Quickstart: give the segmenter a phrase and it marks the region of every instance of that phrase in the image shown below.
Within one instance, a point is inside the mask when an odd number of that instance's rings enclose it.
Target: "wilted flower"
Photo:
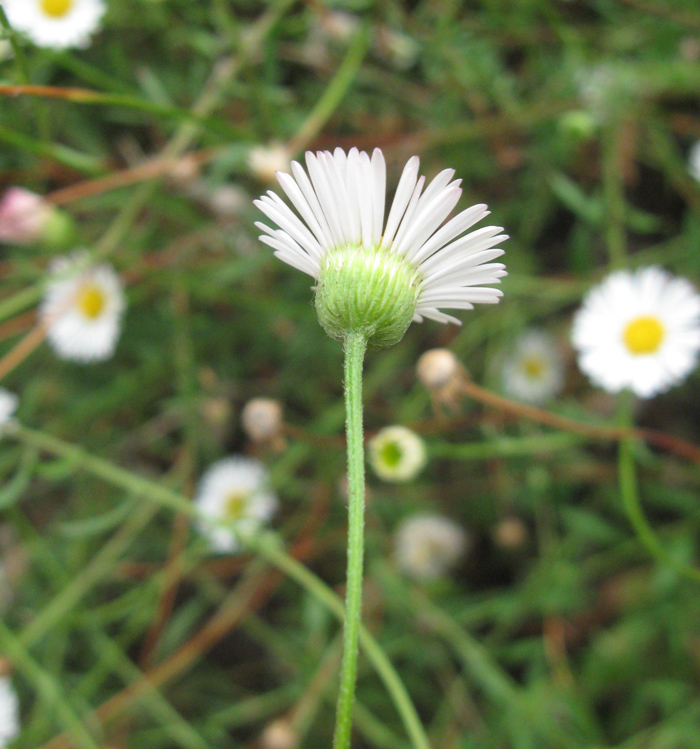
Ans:
[[[10,24],[16,30],[22,32],[37,46],[55,48],[88,47],[93,34],[99,29],[101,20],[106,8],[104,0],[3,0],[2,6]]]
[[[562,357],[552,337],[542,331],[531,330],[524,333],[516,342],[513,350],[505,360],[502,371],[502,379],[505,392],[515,399],[535,404],[542,404],[560,393],[564,383],[564,367]]]
[[[87,256],[81,252],[72,256],[58,259],[50,268],[51,276],[40,312],[43,324],[47,326],[47,339],[59,358],[84,362],[108,359],[113,355],[120,332],[122,314],[125,307],[125,299],[121,280],[109,264],[87,265]]]
[[[264,730],[260,737],[260,745],[261,749],[296,749],[299,744],[299,736],[288,720],[278,719],[269,724]]]
[[[397,565],[407,574],[419,580],[427,581],[435,579],[441,576],[461,559],[467,548],[467,535],[461,527],[447,518],[436,515],[416,515],[403,522],[395,533],[395,557]]]
[[[434,406],[446,406],[451,409],[456,407],[463,393],[463,385],[467,380],[468,374],[453,352],[443,348],[429,350],[420,356],[416,366],[416,373],[418,379],[428,391]]]
[[[685,279],[675,278],[660,268],[651,266],[634,272],[617,271],[588,293],[574,319],[572,336],[573,344],[579,353],[579,365],[593,382],[609,392],[618,392],[627,388],[643,398],[649,398],[681,382],[696,365],[700,348],[700,296],[692,284]]]
[[[201,478],[195,502],[201,516],[198,522],[199,529],[209,540],[215,550],[225,553],[235,552],[239,549],[241,538],[254,533],[266,522],[270,520],[277,507],[277,498],[269,487],[269,478],[266,468],[259,461],[237,456],[222,460],[212,465]]]
[[[0,387],[0,436],[2,435],[17,408],[19,401],[18,397],[14,394]]]
[[[416,433],[403,426],[392,426],[380,430],[368,443],[369,462],[377,476],[387,482],[401,483],[410,481],[416,477],[424,467],[427,461],[427,455],[424,442]]]
[[[241,419],[243,427],[249,438],[255,442],[272,444],[276,442],[278,447],[283,439],[281,435],[283,423],[283,413],[282,406],[279,401],[267,398],[256,398],[249,401],[242,410]]]
[[[306,153],[307,174],[298,162],[291,162],[291,175],[279,172],[278,181],[300,215],[301,220],[272,190],[255,203],[280,229],[256,224],[266,234],[260,239],[275,249],[275,256],[316,279],[316,306],[321,324],[331,337],[343,339],[351,332],[362,333],[373,347],[388,346],[400,340],[411,321],[429,318],[442,322],[460,322],[440,308],[472,309],[474,303],[496,303],[502,292],[485,285],[498,283],[505,272],[503,264],[488,262],[504,253],[494,247],[505,239],[500,227],[487,227],[466,235],[459,236],[489,213],[484,205],[474,205],[442,225],[461,197],[460,180],[452,181],[454,170],[443,170],[423,192],[425,178],[418,175],[419,158],[411,158],[403,171],[388,217],[385,223],[386,169],[382,152],[376,148],[371,158],[354,148],[347,154],[339,148],[333,152]]]

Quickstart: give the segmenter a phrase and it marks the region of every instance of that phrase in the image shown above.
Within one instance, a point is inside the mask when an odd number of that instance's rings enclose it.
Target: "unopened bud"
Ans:
[[[255,442],[264,443],[271,443],[280,439],[283,422],[283,410],[281,404],[276,400],[264,398],[257,398],[248,402],[243,409],[241,417],[243,427],[249,438]]]
[[[299,741],[298,735],[289,722],[283,719],[278,719],[265,728],[260,738],[260,745],[261,749],[296,749]]]
[[[250,151],[248,161],[250,169],[254,176],[262,182],[268,183],[272,183],[276,181],[276,173],[279,171],[286,171],[290,170],[291,155],[285,145],[279,142],[274,142],[268,145],[255,147]]]
[[[515,516],[511,516],[505,518],[499,522],[493,532],[494,541],[500,547],[507,550],[516,550],[522,547],[527,540],[528,534],[527,528],[521,519]]]
[[[419,358],[416,368],[417,378],[427,389],[435,407],[446,406],[451,409],[456,408],[462,391],[462,385],[466,380],[467,376],[466,371],[455,355],[446,348],[428,350]]]
[[[32,244],[41,239],[45,232],[55,208],[43,197],[22,188],[14,187],[7,190],[0,201],[0,243],[25,245]]]

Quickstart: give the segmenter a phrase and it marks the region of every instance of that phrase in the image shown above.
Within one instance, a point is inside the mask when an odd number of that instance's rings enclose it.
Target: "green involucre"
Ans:
[[[391,346],[400,340],[413,319],[421,286],[421,278],[417,270],[404,259],[377,248],[347,247],[329,252],[324,259],[316,291],[315,303],[320,323],[329,336],[343,341],[349,333],[360,333],[365,336],[371,349]]]

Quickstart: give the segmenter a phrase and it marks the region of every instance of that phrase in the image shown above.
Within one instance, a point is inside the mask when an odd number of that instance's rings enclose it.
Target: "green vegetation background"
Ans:
[[[382,147],[394,186],[404,161],[416,152],[429,175],[449,165],[465,181],[461,207],[484,201],[509,234],[502,304],[463,314],[463,328],[414,324],[398,346],[369,356],[366,367],[366,425],[371,429],[399,422],[424,431],[432,458],[426,471],[409,486],[394,487],[370,478],[365,621],[402,677],[436,748],[455,749],[594,747],[680,749],[700,747],[700,595],[688,570],[699,558],[698,464],[637,441],[634,446],[641,501],[665,551],[654,560],[629,526],[617,481],[617,443],[559,431],[466,401],[457,416],[435,424],[428,395],[416,381],[414,365],[423,350],[448,345],[480,385],[499,390],[498,358],[528,325],[542,326],[567,341],[571,315],[585,290],[614,266],[658,264],[691,280],[700,278],[700,185],[687,174],[685,154],[700,134],[700,15],[695,0],[527,0],[307,3],[208,0],[110,0],[104,29],[87,51],[50,52],[13,39],[21,53],[0,63],[1,84],[61,87],[57,96],[7,95],[0,100],[0,180],[45,193],[82,186],[61,200],[75,223],[75,243],[109,257],[128,283],[128,309],[117,355],[107,363],[85,366],[58,361],[45,344],[18,361],[1,383],[21,395],[20,422],[190,497],[206,466],[229,453],[257,454],[270,466],[282,508],[275,525],[288,548],[335,590],[342,592],[346,517],[339,486],[344,473],[341,349],[316,322],[308,278],[279,262],[258,240],[252,199],[268,188],[247,167],[251,147],[281,140],[297,148]],[[0,450],[2,541],[15,578],[0,624],[0,654],[21,696],[23,729],[16,747],[264,747],[259,736],[274,719],[288,720],[303,748],[330,746],[339,654],[339,626],[316,597],[260,559],[212,557],[181,515],[95,475],[81,454],[58,457],[7,437]],[[392,530],[417,510],[442,512],[469,529],[471,553],[447,581],[421,588],[398,575],[391,558]],[[41,246],[1,250],[0,354],[9,354],[29,331],[50,257],[71,248]],[[386,691],[364,659],[358,689],[356,746],[396,749],[410,745]],[[685,385],[637,408],[638,424],[700,442],[697,373]],[[261,450],[245,439],[238,416],[245,401],[260,394],[280,399],[293,432],[283,452]],[[566,391],[549,409],[594,424],[615,424],[615,402],[586,383],[570,353]],[[188,185],[190,161],[156,179],[137,178],[140,163],[197,153],[197,192]],[[242,208],[224,219],[205,197],[231,184],[245,192]],[[499,545],[495,531],[506,517],[522,521],[526,535],[514,549]],[[359,22],[348,36],[328,36],[330,12],[351,12]],[[103,191],[96,179],[134,171],[137,179],[125,186]]]

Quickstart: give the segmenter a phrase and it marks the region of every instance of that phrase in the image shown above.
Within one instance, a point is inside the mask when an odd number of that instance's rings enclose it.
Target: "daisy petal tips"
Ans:
[[[443,323],[460,321],[442,310],[447,309],[472,309],[475,303],[496,303],[503,292],[490,287],[506,274],[504,264],[490,262],[504,253],[497,246],[507,238],[500,227],[488,227],[465,233],[488,214],[486,205],[475,205],[447,220],[461,197],[460,180],[453,180],[454,170],[442,170],[428,185],[419,172],[419,159],[415,156],[406,163],[392,203],[386,211],[386,167],[382,151],[376,148],[371,157],[355,148],[346,153],[338,148],[333,152],[306,153],[306,171],[298,162],[291,163],[291,174],[277,172],[277,179],[295,211],[271,190],[254,203],[274,225],[256,224],[264,233],[259,239],[273,248],[278,258],[313,277],[317,281],[316,304],[321,324],[332,337],[342,339],[351,331],[363,331],[374,346],[389,345],[399,340],[412,320],[421,322],[426,317]]]

